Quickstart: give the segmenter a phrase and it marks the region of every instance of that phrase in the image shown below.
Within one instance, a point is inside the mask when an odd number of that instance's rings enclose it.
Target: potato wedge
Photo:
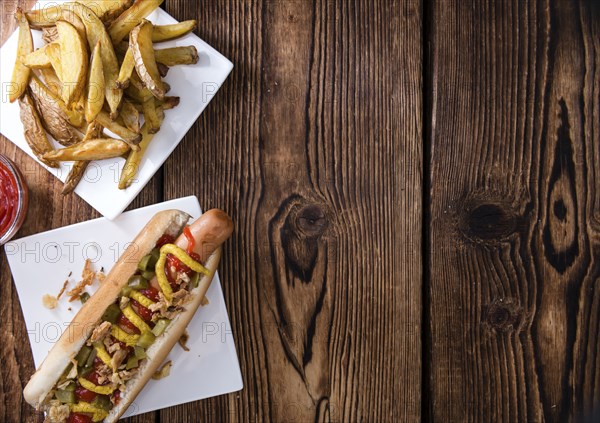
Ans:
[[[47,48],[46,53],[59,80],[61,80],[61,85],[63,80],[62,67],[62,62],[61,58],[60,45],[57,43],[52,43],[52,47]]]
[[[56,23],[59,36],[59,41],[61,57],[62,75],[62,80],[63,85],[62,96],[63,100],[68,106],[79,99],[85,87],[85,83],[88,69],[88,60],[87,49],[78,31],[72,24],[61,20]]]
[[[147,126],[147,130],[149,134],[153,134],[157,133],[160,129],[161,123],[158,115],[156,109],[155,98],[150,98],[142,104],[145,121]]]
[[[108,31],[114,44],[121,42],[132,30],[135,27],[142,22],[142,20],[152,13],[157,8],[162,4],[164,0],[136,0],[135,4],[120,15],[111,25]]]
[[[125,99],[122,103],[120,115],[124,125],[125,126],[132,131],[136,133],[140,133],[141,128],[140,117],[140,113],[132,103],[126,100]]]
[[[144,20],[141,24],[137,26],[131,31],[130,38],[130,48],[134,58],[136,71],[143,83],[154,96],[160,99],[164,98],[166,91],[165,85],[161,79],[156,62],[151,37],[153,26],[149,21]]]
[[[176,108],[179,105],[180,101],[180,97],[176,97],[168,96],[170,97],[166,97],[161,101],[156,99],[157,107],[159,106],[164,110],[168,110]]]
[[[52,62],[48,54],[48,50],[55,49],[59,55],[60,53],[60,46],[56,43],[51,43],[43,46],[43,47],[32,52],[23,57],[22,63],[26,66],[32,69],[52,68]]]
[[[83,117],[73,111],[68,110],[62,100],[49,90],[33,73],[30,80],[30,93],[35,102],[38,106],[43,125],[53,138],[63,145],[68,146],[80,141],[81,137],[78,131],[71,125],[72,119],[80,126],[83,122],[76,122]]]
[[[87,94],[85,106],[85,116],[88,123],[93,121],[102,109],[105,99],[105,81],[102,63],[101,52],[101,41],[98,41],[91,57],[90,69],[87,88]]]
[[[194,30],[197,26],[197,20],[188,20],[170,25],[155,25],[153,31],[152,35],[152,39],[153,43],[166,41],[178,38]]]
[[[135,71],[130,79],[130,84],[126,91],[128,96],[141,104],[150,98],[154,97],[152,93],[146,88],[139,78],[139,77]]]
[[[85,26],[89,48],[93,50],[98,42],[101,41],[101,54],[105,79],[106,99],[109,105],[112,119],[118,117],[118,109],[124,92],[116,87],[116,82],[119,72],[119,68],[115,52],[109,36],[102,22],[94,13],[90,8],[78,3],[71,3],[63,5],[68,11],[70,7],[81,19]]]
[[[167,76],[169,69],[169,67],[161,63],[157,62],[157,66],[159,71],[160,76],[163,78]]]
[[[116,86],[122,89],[126,89],[129,85],[129,81],[133,72],[135,68],[135,64],[133,56],[131,49],[127,49],[127,51],[124,57],[120,70],[118,78],[116,82]]]
[[[19,99],[20,115],[24,128],[24,136],[29,146],[38,159],[48,166],[54,168],[59,167],[56,162],[43,158],[44,154],[54,151],[54,149],[47,137],[39,116],[37,109],[32,99],[27,92]]]
[[[58,98],[62,98],[62,84],[52,67],[48,68],[43,68],[39,70],[43,79],[44,83],[53,94]]]
[[[19,27],[19,31],[17,52],[17,56],[13,72],[9,93],[9,101],[12,103],[23,95],[27,88],[31,71],[31,69],[23,64],[22,61],[24,57],[33,52],[33,41],[30,28],[29,23],[22,11],[21,8],[17,8],[15,16],[18,22]]]
[[[123,139],[134,151],[139,149],[138,145],[142,138],[140,134],[134,132],[112,120],[109,115],[105,111],[101,111],[96,117],[96,121],[107,129]]]
[[[134,4],[134,0],[76,0],[77,2],[86,6],[91,9],[102,22],[106,24],[111,22]]]
[[[105,138],[92,139],[80,142],[69,147],[57,150],[44,154],[44,158],[48,160],[65,161],[77,161],[82,160],[86,161],[97,160],[119,157],[130,150],[129,145],[123,141],[117,139]]]
[[[167,66],[184,65],[195,64],[199,61],[199,56],[195,46],[186,46],[182,47],[178,47],[154,50],[156,62],[161,63]]]
[[[53,27],[49,27],[43,28],[42,33],[42,40],[48,44],[52,43],[58,40],[58,34],[57,30],[55,26],[51,26]]]
[[[144,124],[141,130],[142,138],[139,151],[130,151],[122,171],[118,186],[120,190],[127,189],[135,181],[135,177],[137,174],[143,157],[155,134],[149,134],[147,124]],[[164,112],[159,107],[157,110],[160,123],[162,124],[164,117]]]
[[[61,194],[66,195],[73,191],[79,183],[85,172],[90,162],[88,161],[75,161],[65,181]],[[95,122],[89,124],[84,137],[82,141],[86,141],[102,137],[103,133],[103,127]]]
[[[50,27],[54,26],[57,21],[62,17],[62,9],[60,5],[52,4],[54,5],[43,6],[39,8],[26,13],[26,16],[32,28],[37,29],[41,29],[46,27]]]

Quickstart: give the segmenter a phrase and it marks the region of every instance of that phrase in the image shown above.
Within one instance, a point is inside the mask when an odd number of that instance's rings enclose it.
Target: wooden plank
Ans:
[[[427,18],[431,28],[431,184],[430,279],[429,283],[430,327],[431,397],[431,421],[571,421],[591,408],[594,394],[600,391],[600,345],[597,338],[600,313],[598,196],[599,118],[600,5],[596,1],[454,1],[434,2]]]
[[[0,321],[4,322],[0,327],[0,363],[0,401],[3,405],[0,409],[0,422],[26,422],[43,421],[43,415],[35,412],[23,399],[21,390],[35,370],[32,353],[28,343],[24,342],[28,336],[17,294],[12,279],[3,248],[0,254]],[[40,166],[32,159],[0,135],[0,153],[8,157],[15,162],[24,174],[29,190],[29,210],[24,225],[15,238],[17,238],[84,221],[101,216],[75,194],[64,197],[60,194],[62,183]],[[3,44],[16,28],[13,16],[17,6],[30,10],[36,2],[35,0],[15,1],[8,0],[0,4],[1,17],[0,22],[0,43]],[[162,199],[159,185],[163,175],[161,171],[143,190],[129,208],[136,208],[155,203]],[[133,423],[151,423],[155,421],[155,412],[124,420]]]
[[[233,73],[165,167],[165,195],[167,199],[197,193],[203,208],[220,207],[232,214],[237,227],[233,238],[225,247],[220,272],[244,380],[244,391],[161,411],[161,421],[420,421],[421,213],[421,5],[419,1],[386,2],[274,1],[263,2],[213,1],[196,2],[168,1],[166,9],[178,19],[199,19],[198,34],[236,63]]]

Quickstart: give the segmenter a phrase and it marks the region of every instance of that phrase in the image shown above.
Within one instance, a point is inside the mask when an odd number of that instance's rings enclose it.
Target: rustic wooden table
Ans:
[[[195,194],[204,208],[219,207],[231,213],[236,223],[236,234],[226,246],[220,270],[245,384],[243,391],[131,418],[130,422],[362,421],[511,422],[572,421],[591,408],[600,391],[600,1],[442,0],[320,1],[166,0],[164,8],[177,19],[198,19],[198,34],[235,63],[233,74],[175,152],[130,208]],[[0,255],[0,422],[40,421],[23,399],[20,391],[34,370],[24,322],[4,253]],[[97,217],[97,213],[76,196],[61,198],[60,183],[4,139],[0,152],[14,159],[25,172],[31,191],[30,211],[19,237]],[[31,8],[32,1],[2,1],[2,40],[14,30],[11,15],[17,5]]]

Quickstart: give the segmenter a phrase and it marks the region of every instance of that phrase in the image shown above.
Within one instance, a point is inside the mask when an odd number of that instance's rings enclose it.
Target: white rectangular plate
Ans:
[[[36,367],[40,365],[50,349],[81,307],[79,300],[69,303],[66,297],[61,297],[57,309],[50,310],[42,306],[42,296],[47,293],[56,296],[67,278],[70,290],[79,281],[86,257],[92,259],[95,271],[103,268],[108,272],[126,247],[153,215],[161,210],[178,209],[189,213],[193,220],[202,214],[197,198],[192,196],[126,212],[113,221],[103,218],[93,220],[23,238],[6,244],[5,250],[22,307]],[[206,295],[209,303],[198,310],[188,329],[190,337],[187,346],[191,349],[187,353],[177,344],[167,358],[173,361],[170,376],[158,381],[150,380],[143,390],[126,412],[125,417],[240,390],[243,386],[239,364],[218,273],[214,279]],[[87,289],[91,295],[98,287],[96,283]]]
[[[159,132],[152,141],[143,159],[136,180],[127,190],[119,190],[117,185],[124,163],[124,159],[114,159],[92,162],[75,191],[81,197],[104,216],[112,220],[129,205],[178,145],[218,90],[233,68],[232,63],[210,46],[194,34],[191,33],[179,39],[156,44],[157,49],[179,46],[194,45],[199,52],[199,62],[195,65],[173,66],[164,80],[172,86],[168,96],[180,96],[181,102],[177,108],[165,112],[165,120]],[[0,112],[0,132],[25,152],[37,161],[26,142],[23,133],[18,102],[10,103],[8,97],[17,48],[18,32],[17,30],[0,49],[0,73],[1,89]],[[178,22],[162,9],[158,9],[147,18],[154,23],[162,25]],[[64,162],[59,169],[51,169],[39,162],[38,163],[64,182],[72,166],[72,162]],[[32,30],[36,49],[42,46],[41,31]],[[37,9],[64,1],[41,1],[36,4]],[[61,148],[59,144],[52,140],[56,148]]]

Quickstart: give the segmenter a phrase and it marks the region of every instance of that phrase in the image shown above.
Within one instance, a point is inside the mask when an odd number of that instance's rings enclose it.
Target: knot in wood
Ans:
[[[308,205],[299,210],[296,217],[296,225],[300,231],[308,237],[317,237],[323,234],[327,228],[328,222],[325,211],[318,205]]]
[[[463,231],[469,237],[486,241],[505,238],[515,231],[516,227],[516,217],[507,208],[500,204],[492,203],[485,203],[474,207],[467,207],[463,219]]]
[[[518,323],[520,314],[520,307],[511,300],[503,299],[494,302],[485,308],[484,315],[484,320],[490,327],[499,332],[507,332],[513,330]]]

